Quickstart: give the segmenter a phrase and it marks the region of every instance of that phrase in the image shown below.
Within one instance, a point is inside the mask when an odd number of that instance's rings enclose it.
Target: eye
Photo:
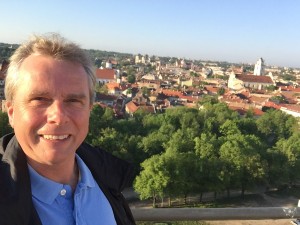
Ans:
[[[48,99],[44,97],[36,97],[31,100],[33,101],[48,101]]]
[[[34,101],[41,102],[49,102],[52,100],[46,97],[37,97],[33,99]]]
[[[78,108],[82,108],[86,106],[87,102],[87,97],[83,94],[71,94],[67,96],[66,97],[64,100],[65,104],[66,104],[71,107]]]
[[[51,101],[49,98],[38,96],[39,97],[34,97],[31,99],[30,100],[30,104],[33,106],[40,106],[49,104]]]
[[[67,102],[73,103],[80,102],[82,102],[78,99],[68,99]]]

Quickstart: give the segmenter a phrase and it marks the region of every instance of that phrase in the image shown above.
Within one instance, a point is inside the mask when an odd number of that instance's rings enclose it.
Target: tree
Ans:
[[[108,89],[106,85],[104,84],[102,84],[96,83],[95,90],[96,92],[106,94],[108,93]]]
[[[128,95],[132,94],[132,88],[128,88],[126,92],[127,96]]]
[[[146,87],[142,87],[141,90],[142,90],[142,94],[146,96],[149,96],[150,94],[150,90]]]
[[[0,137],[4,136],[4,135],[12,132],[12,129],[9,124],[9,121],[7,113],[0,111]]]
[[[237,113],[230,109],[228,107],[225,103],[219,103],[213,104],[207,103],[201,108],[200,112],[200,116],[204,122],[204,128],[203,128],[205,131],[214,133],[218,135],[219,137],[220,133],[219,127],[227,120],[237,120],[239,117]]]
[[[258,182],[263,180],[266,172],[265,163],[262,159],[258,151],[262,146],[260,140],[256,136],[252,135],[232,134],[234,135],[225,136],[223,137],[224,141],[220,148],[220,158],[227,166],[227,171],[234,171],[226,175],[231,177],[229,179],[235,181],[235,185],[241,188],[241,195],[244,196],[245,189],[249,188]]]
[[[290,137],[297,128],[298,126],[297,120],[293,117],[279,110],[268,110],[268,111],[261,116],[261,117],[256,120],[256,124],[259,132],[260,137],[264,140],[266,140],[266,144],[268,144],[271,148],[279,139],[284,138],[286,139]]]
[[[225,91],[226,90],[222,87],[220,87],[217,92],[219,96],[220,95],[224,95]]]
[[[251,134],[256,136],[259,137],[259,133],[260,134],[257,127],[256,120],[254,117],[242,117],[239,119],[233,121],[236,123],[236,124],[240,133],[244,135],[248,135],[247,134],[251,135]],[[267,149],[267,147],[264,147],[264,149]]]
[[[181,129],[179,129],[175,132],[174,132],[170,139],[165,145],[166,148],[170,149],[170,151],[185,152],[193,152],[194,150],[195,143],[194,142],[194,138],[188,131],[186,132]]]
[[[194,193],[198,191],[199,186],[197,185],[202,182],[196,182],[196,179],[199,179],[199,171],[197,165],[198,160],[193,152],[186,152],[168,151],[168,149],[164,155],[166,159],[166,167],[170,178],[165,189],[165,195],[168,195],[170,198],[174,196],[178,196],[183,195],[185,203],[186,205],[186,199],[188,194]],[[171,205],[169,200],[169,206]]]
[[[286,180],[281,180],[282,182],[283,183],[291,185],[296,183],[300,178],[300,174],[296,171],[300,171],[300,133],[298,132],[297,132],[287,139],[281,139],[277,142],[275,147],[273,149],[272,147],[273,153],[276,152],[282,156],[282,159],[279,160],[280,164],[278,163],[276,168],[273,167],[277,173],[275,176],[278,177],[278,174],[283,175],[285,175]]]
[[[296,81],[296,76],[291,74],[284,74],[283,76],[282,74],[282,79],[290,81]]]
[[[182,130],[188,132],[192,132],[192,135],[195,137],[199,135],[201,128],[202,125],[203,127],[203,123],[200,119],[197,109],[188,109],[186,113],[182,114],[181,118],[179,118],[179,121],[181,125]],[[187,131],[188,130],[190,131]]]
[[[142,118],[138,118],[138,120],[135,116],[135,118],[122,119],[114,121],[113,126],[119,133],[130,135],[146,135],[143,127],[141,122]]]
[[[168,140],[167,137],[160,132],[158,131],[154,131],[156,132],[153,132],[144,137],[143,138],[141,143],[140,144],[140,145],[143,150],[147,155],[149,157],[153,155],[162,153],[164,150],[164,143]]]
[[[127,161],[132,163],[134,165],[137,172],[141,169],[139,168],[141,163],[149,157],[144,153],[142,147],[141,149],[140,144],[142,141],[142,136],[138,135],[130,135],[130,136],[126,134],[123,135],[119,133],[118,136],[118,144],[119,142],[118,148],[120,148],[116,151],[114,151],[114,155]]]
[[[236,121],[230,120],[229,119],[225,121],[220,127],[220,132],[224,137],[237,135],[241,133],[236,123],[234,122]]]
[[[155,131],[156,131],[161,127],[164,122],[164,115],[162,114],[148,114],[144,116],[142,120],[143,127],[147,132],[148,133]]]
[[[280,187],[284,184],[288,184],[289,182],[289,168],[287,156],[285,154],[282,150],[282,146],[283,142],[278,142],[276,145],[271,148],[267,149],[265,158],[267,162],[268,170],[268,172],[266,178],[268,187],[272,186],[275,187]]]
[[[270,85],[266,87],[266,90],[272,92],[276,90],[277,89],[276,86],[272,85]]]
[[[107,128],[102,128],[99,136],[91,141],[93,146],[98,146],[115,155],[118,155],[120,148],[121,143],[119,141],[119,135],[117,131],[113,128],[105,127]]]
[[[197,103],[201,105],[209,104],[214,105],[212,104],[216,104],[218,103],[218,99],[214,96],[206,95]]]
[[[287,101],[284,96],[279,95],[281,96],[272,96],[270,99],[270,101],[274,102],[278,104],[283,103],[287,103]]]
[[[203,132],[199,137],[195,138],[195,153],[198,157],[198,161],[196,163],[197,170],[196,174],[190,176],[196,176],[195,180],[198,191],[201,195],[200,198],[200,202],[202,199],[202,195],[204,191],[214,191],[216,192],[222,189],[223,185],[221,184],[221,180],[220,178],[222,174],[219,174],[223,171],[222,168],[222,163],[219,157],[219,153],[220,143],[215,134],[209,133],[210,132],[205,133]]]
[[[215,159],[219,158],[219,150],[220,144],[215,134],[209,133],[210,132],[206,133],[202,132],[200,136],[195,138],[195,152],[200,158],[201,159]]]
[[[113,109],[112,109],[108,107],[107,106],[104,110],[104,113],[101,118],[103,123],[105,124],[104,127],[111,126],[112,126],[112,124],[114,120],[114,113]]]
[[[199,77],[199,74],[195,72],[191,71],[190,74],[191,77]]]
[[[129,74],[127,78],[128,83],[134,84],[136,82],[136,78],[135,75],[131,74]]]
[[[91,111],[90,115],[89,128],[89,132],[86,138],[86,141],[91,144],[93,139],[97,138],[100,133],[100,131],[102,126],[102,122],[101,118],[104,113],[104,109],[99,105],[94,105]]]
[[[198,119],[199,119],[200,122],[200,117],[198,118],[198,110],[193,108],[181,107],[174,107],[176,108],[171,108],[167,109],[164,115],[164,121],[169,124],[175,127],[175,129],[179,129],[182,128],[184,129],[189,126],[185,124],[186,121],[189,125],[193,124],[196,128],[197,127],[199,126],[195,124],[195,122],[198,123]],[[196,118],[190,118],[194,116]],[[187,113],[187,116],[183,116],[186,115]]]
[[[162,155],[154,155],[142,163],[141,166],[143,170],[140,173],[136,178],[134,184],[134,188],[139,194],[141,200],[151,198],[153,199],[153,207],[156,207],[156,201],[157,197],[162,197],[170,180],[170,177],[168,172],[166,169],[165,157]]]
[[[102,60],[101,60],[97,58],[95,58],[95,62],[94,63],[97,68],[100,68],[102,63]]]

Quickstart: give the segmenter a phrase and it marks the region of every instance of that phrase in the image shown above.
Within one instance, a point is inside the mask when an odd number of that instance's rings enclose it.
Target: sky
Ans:
[[[0,43],[19,44],[25,41],[33,34],[42,34],[52,32],[56,32],[84,48],[135,54],[143,54],[199,60],[226,61],[232,63],[249,63],[254,64],[261,56],[267,65],[300,68],[300,0],[294,0],[146,0],[25,0],[0,0]]]

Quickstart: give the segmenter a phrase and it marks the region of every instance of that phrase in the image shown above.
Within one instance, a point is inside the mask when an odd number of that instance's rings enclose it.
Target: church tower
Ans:
[[[264,75],[265,71],[264,72],[265,68],[264,61],[262,58],[259,58],[255,65],[254,71],[254,75],[255,75],[259,76]]]

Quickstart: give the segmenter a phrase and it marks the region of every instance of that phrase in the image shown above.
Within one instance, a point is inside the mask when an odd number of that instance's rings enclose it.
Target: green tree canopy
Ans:
[[[279,110],[268,110],[267,112],[263,114],[260,118],[257,119],[256,123],[258,130],[261,134],[261,137],[271,146],[275,145],[275,144],[279,139],[284,138],[286,139],[290,137],[296,130],[298,126],[297,121],[295,118]]]
[[[4,136],[4,135],[12,132],[13,130],[9,124],[9,121],[7,113],[0,111],[0,137]]]
[[[156,198],[159,196],[163,196],[163,194],[170,180],[169,172],[166,169],[166,158],[160,155],[155,155],[145,160],[141,165],[142,169],[141,173],[137,176],[135,180],[134,185],[135,190],[139,193],[141,199],[145,199],[152,198],[153,200],[153,207],[156,207]]]

